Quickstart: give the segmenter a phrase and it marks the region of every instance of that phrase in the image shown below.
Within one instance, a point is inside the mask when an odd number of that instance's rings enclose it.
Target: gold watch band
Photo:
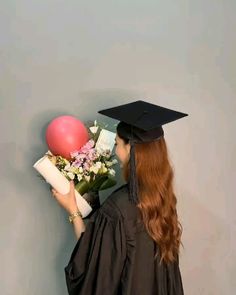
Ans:
[[[82,215],[80,211],[79,210],[77,211],[76,212],[71,214],[70,216],[69,214],[69,219],[70,223],[72,223],[74,219],[78,216],[80,216],[82,219]]]

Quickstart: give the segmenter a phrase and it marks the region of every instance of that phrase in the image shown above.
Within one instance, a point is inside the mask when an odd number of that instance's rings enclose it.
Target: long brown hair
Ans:
[[[157,140],[147,143],[140,143],[135,145],[135,150],[136,172],[138,185],[139,199],[137,206],[140,210],[141,216],[148,233],[156,243],[160,251],[160,261],[171,262],[178,260],[179,249],[181,242],[182,227],[178,220],[176,206],[177,200],[173,190],[173,170],[169,161],[166,143],[164,137],[162,137]],[[123,170],[124,177],[126,181],[129,179],[129,174],[130,168],[128,163]],[[155,259],[158,255],[158,250],[156,251]],[[127,144],[128,139],[123,138]]]

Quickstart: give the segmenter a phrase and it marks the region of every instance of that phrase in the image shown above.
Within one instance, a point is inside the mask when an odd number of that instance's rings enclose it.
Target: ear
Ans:
[[[126,151],[128,155],[130,155],[130,151],[131,147],[130,143],[127,143],[125,146]]]

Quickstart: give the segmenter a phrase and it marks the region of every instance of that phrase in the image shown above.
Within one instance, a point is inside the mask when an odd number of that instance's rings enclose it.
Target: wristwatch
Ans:
[[[71,216],[70,214],[68,218],[69,218],[70,223],[72,223],[74,219],[78,216],[80,216],[82,219],[82,215],[80,211],[79,210],[77,211],[74,213],[72,213]]]

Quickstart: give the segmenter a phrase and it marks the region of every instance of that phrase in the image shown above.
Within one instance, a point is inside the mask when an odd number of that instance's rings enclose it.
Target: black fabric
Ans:
[[[117,120],[121,121],[145,131],[149,131],[159,127],[170,122],[172,122],[181,118],[187,116],[187,114],[183,113],[173,110],[141,100],[140,100],[129,103],[121,105],[114,107],[98,111],[99,113]]]
[[[128,124],[121,121],[117,126],[117,133],[120,134],[126,139],[133,142],[134,143],[145,143],[157,140],[164,135],[164,131],[162,127],[161,126],[156,128],[149,131],[145,131],[141,129]]]
[[[78,241],[74,249],[69,262],[65,268],[65,272],[68,291],[69,295],[154,295],[183,295],[183,290],[180,272],[178,262],[167,265],[163,263],[159,263],[160,257],[154,261],[155,248],[155,244],[146,231],[141,221],[137,207],[128,200],[128,186],[124,185],[111,194],[111,195],[93,215],[86,226],[86,230]]]

